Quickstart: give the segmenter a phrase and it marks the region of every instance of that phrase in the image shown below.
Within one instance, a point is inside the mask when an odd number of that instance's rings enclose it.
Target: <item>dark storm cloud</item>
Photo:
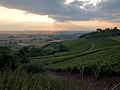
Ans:
[[[101,16],[100,18],[107,20],[110,20],[120,22],[120,0],[106,0],[106,2],[103,2],[98,5],[99,8],[98,11],[103,14]]]
[[[103,19],[108,20],[115,21],[119,22],[120,20],[120,0],[106,0],[100,3],[95,7],[95,6],[92,5],[94,4],[86,4],[85,6],[85,2],[76,0],[68,5],[64,5],[65,1],[66,0],[1,0],[0,3],[1,6],[5,6],[6,7],[19,9],[28,11],[29,12],[45,15],[49,15],[49,17],[51,17],[59,21],[74,20],[86,20]]]
[[[106,1],[99,4],[101,7],[101,9],[112,10],[119,10],[120,8],[120,0],[106,0]]]
[[[64,2],[63,1],[65,0],[1,0],[0,3],[0,5],[6,6],[7,7],[20,9],[35,13],[44,14],[54,14],[58,13],[58,15],[61,11],[62,13],[65,12],[61,9],[65,8],[63,6]]]

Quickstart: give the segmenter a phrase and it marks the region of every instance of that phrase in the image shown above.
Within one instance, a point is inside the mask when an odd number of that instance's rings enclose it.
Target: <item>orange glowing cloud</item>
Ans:
[[[49,23],[53,23],[55,20],[49,17],[47,16],[49,15],[41,15],[30,13],[29,13],[26,11],[19,10],[17,9],[11,9],[4,7],[0,6],[0,20],[2,20],[10,22],[29,22],[27,21],[32,22],[42,22]]]
[[[88,30],[93,30],[99,27],[100,28],[108,28],[108,27],[112,28],[116,26],[118,26],[119,29],[120,27],[119,28],[120,24],[120,23],[107,21],[101,20],[91,20],[89,21],[69,21],[68,20],[69,26],[70,24],[69,29],[73,29],[76,28],[78,30],[85,30],[83,29]]]

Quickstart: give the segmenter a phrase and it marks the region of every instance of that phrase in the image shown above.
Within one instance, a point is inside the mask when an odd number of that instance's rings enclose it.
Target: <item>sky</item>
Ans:
[[[90,30],[94,30],[97,28],[108,28],[108,27],[112,28],[116,26],[120,29],[120,0],[0,0],[0,31],[13,31],[29,30],[33,30],[50,31],[48,30],[55,31],[74,30],[84,31],[84,30],[88,31]]]

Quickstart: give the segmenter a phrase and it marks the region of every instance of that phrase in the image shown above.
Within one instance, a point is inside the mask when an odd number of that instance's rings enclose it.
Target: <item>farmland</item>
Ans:
[[[48,36],[43,38],[46,40],[44,41],[51,42],[42,46],[29,46],[29,47],[25,44],[28,44],[30,38],[24,37],[24,42],[18,44],[21,44],[26,47],[23,47],[16,49],[17,44],[12,44],[13,48],[4,46],[3,45],[0,49],[0,57],[2,61],[0,67],[2,71],[0,73],[0,89],[4,89],[4,88],[12,90],[18,89],[21,90],[25,88],[25,90],[27,89],[36,90],[42,89],[47,90],[73,90],[73,88],[78,88],[75,90],[98,90],[111,89],[115,87],[119,88],[120,72],[120,43],[118,40],[114,39],[116,37],[108,37],[86,38],[82,37],[68,40],[69,39],[63,40],[62,39],[58,40],[48,41]],[[37,39],[36,39],[31,42],[40,42],[37,35]],[[95,83],[99,83],[97,87]],[[15,39],[17,40],[21,40],[21,38],[19,39]],[[5,67],[5,70],[2,68]],[[103,85],[105,83],[104,82],[107,84]]]
[[[120,0],[0,0],[0,90],[120,90]]]
[[[84,67],[84,70],[82,71],[83,73],[88,75],[91,74],[99,73],[99,75],[108,76],[114,76],[118,75],[119,77],[120,73],[120,65],[119,67],[120,63],[119,58],[120,46],[116,46],[118,47],[115,47],[105,50],[89,54],[84,55],[80,57],[74,58],[70,61],[67,61],[60,64],[56,64],[49,67],[53,67],[54,70],[54,68],[62,71],[66,71],[67,72],[68,69],[68,73],[69,72],[73,72],[72,71],[76,66],[79,73]],[[70,69],[69,71],[68,68]],[[93,71],[96,70],[95,72]]]
[[[68,45],[70,48],[71,46],[71,51],[69,52],[63,53],[59,55],[58,53],[58,55],[54,55],[47,57],[37,57],[31,58],[31,62],[33,63],[44,64],[48,64],[46,65],[50,64],[64,61],[71,60],[73,58],[80,57],[82,55],[88,53],[85,51],[90,50],[88,49],[92,47],[92,46],[86,39],[86,41],[82,39],[78,40],[76,40],[64,42],[62,43],[65,43],[66,47]],[[94,48],[90,51],[92,52],[93,50],[93,52],[98,50],[98,51],[103,49],[118,45],[120,44],[118,41],[113,40],[106,38],[103,38],[99,39],[92,39],[88,41],[93,42],[94,46]],[[83,41],[83,45],[82,43]],[[104,47],[103,45],[104,43]],[[73,52],[74,50],[74,54]],[[76,54],[75,52],[76,50]]]
[[[63,42],[65,46],[66,46],[70,48],[70,52],[82,52],[88,50],[91,46],[91,45],[87,40],[83,39],[77,39],[75,40],[71,40]]]
[[[6,32],[2,32],[1,30],[0,35],[0,45],[3,46],[15,46],[20,48],[26,46],[35,46],[40,47],[53,42],[59,42],[70,39],[75,39],[79,37],[79,35],[84,34],[82,33],[87,33],[85,32],[81,32],[77,31],[76,33],[74,32],[54,32],[44,31],[46,32],[42,31],[44,32],[40,31],[42,32],[38,31],[36,31],[32,32],[34,31],[22,32],[23,31],[16,32],[18,31],[14,32],[16,31]]]
[[[70,48],[71,48],[69,52],[65,52],[60,54],[53,55],[48,57],[37,57],[31,58],[31,62],[29,63],[36,65],[44,65],[44,66],[48,71],[57,72],[58,72],[58,76],[60,72],[61,73],[66,73],[79,74],[80,76],[81,77],[92,76],[98,80],[102,79],[100,78],[111,77],[119,77],[120,75],[120,57],[119,59],[120,53],[119,55],[120,49],[120,42],[107,37],[105,37],[103,38],[79,39],[75,40],[65,41],[63,43]],[[91,43],[93,43],[94,46],[91,50],[90,48],[92,47]]]

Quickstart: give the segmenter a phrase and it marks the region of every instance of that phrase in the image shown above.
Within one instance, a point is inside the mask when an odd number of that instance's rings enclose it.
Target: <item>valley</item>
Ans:
[[[47,41],[47,43],[42,46],[33,45],[29,46],[25,45],[30,40],[35,39],[32,41],[34,44],[34,40],[38,42],[38,37],[40,37],[40,35],[38,36],[34,35],[21,38],[14,37],[14,41],[21,40],[26,40],[23,44],[22,47],[18,47],[18,45],[23,43],[12,44],[10,45],[6,44],[1,47],[9,47],[15,50],[16,54],[18,55],[19,61],[22,65],[18,66],[19,68],[24,70],[36,77],[36,75],[41,76],[40,78],[41,80],[42,75],[47,75],[48,78],[53,78],[57,80],[69,81],[67,82],[72,85],[74,82],[76,87],[76,84],[81,84],[82,86],[76,88],[79,88],[79,90],[95,90],[93,89],[101,90],[106,89],[110,90],[115,87],[119,89],[119,84],[120,76],[119,78],[120,72],[120,57],[119,59],[120,53],[120,44],[119,40],[116,40],[117,34],[113,37],[109,36],[109,30],[108,33],[100,32],[103,33],[103,34],[107,33],[107,37],[101,37],[99,35],[100,31],[96,34],[100,37],[97,37],[93,38],[94,36],[91,37],[91,34],[95,33],[96,32],[87,33],[87,38],[86,39],[85,33],[84,35],[77,38],[71,39],[56,39],[48,40],[51,36],[47,35],[46,38],[44,35],[43,39],[40,39],[39,42],[41,42],[41,40],[46,42]],[[88,34],[90,36],[90,37],[90,38],[88,38]],[[25,73],[25,76],[27,76],[27,73]],[[29,80],[33,78],[29,78],[28,80]],[[33,38],[37,37],[37,39]],[[3,43],[4,39],[1,43]],[[71,88],[75,86],[73,85]],[[18,48],[15,47],[17,46]],[[73,89],[68,89],[71,90]]]

